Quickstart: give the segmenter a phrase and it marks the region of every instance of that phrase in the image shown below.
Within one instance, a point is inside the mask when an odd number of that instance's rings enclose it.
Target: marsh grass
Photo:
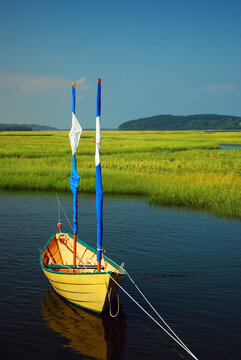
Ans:
[[[219,150],[219,144],[241,144],[241,133],[171,132],[132,132],[102,131],[102,152],[101,161],[104,192],[114,194],[129,194],[146,196],[151,202],[162,205],[177,206],[208,211],[224,216],[241,218],[241,149]],[[26,133],[0,133],[0,164],[1,168],[0,189],[20,190],[69,191],[69,179],[71,172],[71,151],[67,132],[56,132]],[[77,165],[80,176],[79,192],[95,192],[95,169],[94,158],[95,146],[94,142],[95,132],[85,132],[81,138],[77,154]]]

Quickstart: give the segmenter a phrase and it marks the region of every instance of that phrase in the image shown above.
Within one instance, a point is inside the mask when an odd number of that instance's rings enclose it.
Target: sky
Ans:
[[[102,78],[102,128],[116,128],[125,121],[162,114],[186,115],[195,114],[219,114],[241,116],[241,88],[240,75],[241,53],[240,41],[241,37],[241,1],[237,0],[88,0],[20,0],[0,0],[0,123],[31,124],[40,124],[65,129],[71,128],[72,99],[71,88],[72,81],[76,81],[76,115],[83,128],[95,128],[97,78]]]

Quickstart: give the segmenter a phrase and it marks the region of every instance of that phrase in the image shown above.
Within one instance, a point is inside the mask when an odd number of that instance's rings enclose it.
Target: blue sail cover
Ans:
[[[97,96],[96,119],[96,151],[95,155],[96,173],[96,204],[97,226],[97,262],[101,261],[102,238],[103,228],[103,221],[102,217],[103,201],[103,193],[101,173],[100,154],[100,146],[101,142],[100,125],[101,103],[101,81],[102,80],[98,79],[97,86]]]
[[[73,196],[73,234],[77,235],[78,227],[78,197],[77,199],[78,187],[80,177],[77,171],[76,164],[76,160],[75,156],[79,142],[80,137],[82,132],[82,129],[76,117],[75,116],[75,83],[73,83],[72,90],[72,127],[69,134],[69,137],[72,150],[72,171],[70,179],[70,185]]]
[[[73,234],[77,234],[78,228],[78,197],[77,199],[78,191],[78,186],[80,178],[76,168],[76,162],[75,155],[72,155],[72,171],[70,179],[70,186],[73,196]]]

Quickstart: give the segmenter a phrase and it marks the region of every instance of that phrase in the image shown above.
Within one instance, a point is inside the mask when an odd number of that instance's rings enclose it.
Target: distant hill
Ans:
[[[200,114],[198,115],[179,116],[171,115],[160,115],[132,120],[123,123],[119,126],[119,130],[185,130],[241,130],[241,117],[225,115],[207,114]]]
[[[31,124],[0,124],[0,131],[54,131],[59,130],[56,128],[43,125]]]

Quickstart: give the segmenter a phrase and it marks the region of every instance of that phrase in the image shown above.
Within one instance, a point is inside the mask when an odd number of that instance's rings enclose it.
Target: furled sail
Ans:
[[[69,135],[70,142],[72,150],[72,171],[70,179],[70,185],[73,196],[73,224],[74,244],[74,248],[73,265],[76,266],[76,239],[78,228],[78,201],[77,196],[78,190],[78,186],[80,178],[76,166],[76,160],[75,155],[78,147],[79,141],[82,131],[82,129],[75,115],[75,84],[73,81],[72,88],[72,126]]]

